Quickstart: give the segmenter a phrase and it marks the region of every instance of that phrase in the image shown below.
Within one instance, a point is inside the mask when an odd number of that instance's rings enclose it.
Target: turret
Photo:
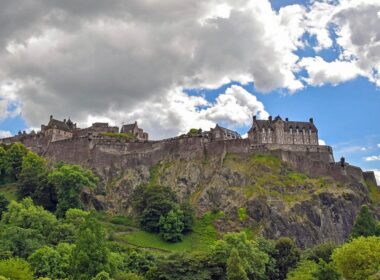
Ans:
[[[313,124],[313,118],[311,118],[310,117],[309,122]]]

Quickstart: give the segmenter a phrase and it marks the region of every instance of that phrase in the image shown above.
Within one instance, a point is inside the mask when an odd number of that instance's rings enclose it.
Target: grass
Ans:
[[[369,193],[369,195],[371,202],[376,204],[380,204],[380,188],[374,184],[370,182],[366,181],[366,185],[368,189]]]
[[[18,200],[17,187],[15,183],[11,183],[13,184],[9,184],[1,185],[0,188],[0,194],[3,194],[7,200],[11,201],[14,200]]]
[[[108,137],[121,138],[125,139],[134,140],[136,139],[136,136],[131,133],[117,133],[108,132],[104,133],[101,133],[98,135]]]
[[[158,234],[146,232],[134,227],[130,227],[129,218],[118,216],[106,219],[108,220],[107,228],[113,230],[112,235],[113,241],[124,247],[126,246],[135,247],[156,251],[166,252],[199,251],[206,250],[219,238],[218,233],[213,224],[213,222],[224,217],[224,213],[220,212],[214,213],[208,212],[201,218],[196,220],[191,233],[184,235],[183,240],[177,243],[170,243],[163,241]],[[124,226],[125,223],[129,226]],[[105,219],[103,216],[103,222]]]
[[[327,189],[334,191],[339,192],[338,188],[334,188],[334,184],[326,178],[311,178],[305,174],[299,172],[295,172],[287,163],[281,161],[278,157],[270,155],[258,154],[252,155],[248,157],[235,154],[227,154],[223,162],[224,166],[242,175],[248,179],[245,186],[236,186],[236,189],[242,189],[246,198],[258,197],[267,198],[284,201],[288,208],[299,202],[310,199],[312,195]],[[243,219],[242,213],[239,213],[239,208],[238,213],[239,221]]]

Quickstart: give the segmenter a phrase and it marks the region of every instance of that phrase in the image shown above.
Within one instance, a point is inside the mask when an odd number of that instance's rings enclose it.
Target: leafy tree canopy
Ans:
[[[235,249],[236,248],[232,249],[231,253],[227,261],[227,279],[230,280],[248,280],[247,274],[246,273],[242,265],[242,262],[237,250]]]
[[[358,280],[367,279],[378,272],[380,265],[380,237],[371,236],[369,237],[359,237],[355,239],[348,243],[344,244],[333,252],[332,257],[334,263],[338,271],[342,274],[345,279],[350,280]]]
[[[4,277],[6,278],[4,279],[10,278],[8,279],[23,280],[34,280],[33,273],[29,264],[29,263],[22,259],[18,258],[11,258],[9,259],[0,261],[0,275]]]
[[[363,205],[356,219],[351,233],[351,237],[354,238],[361,236],[366,236],[364,237],[371,236],[380,235],[380,233],[378,233],[377,225],[377,221],[374,216],[372,212],[367,205]]]
[[[56,188],[57,192],[58,205],[57,206],[57,216],[63,217],[67,210],[71,208],[83,208],[80,198],[80,194],[84,187],[94,188],[96,185],[98,180],[92,172],[92,171],[85,169],[78,165],[73,165],[63,164],[51,172],[48,176],[49,182]]]

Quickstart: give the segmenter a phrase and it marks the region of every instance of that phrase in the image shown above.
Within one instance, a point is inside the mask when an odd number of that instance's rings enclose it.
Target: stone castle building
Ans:
[[[211,128],[209,132],[207,132],[211,137],[212,140],[226,140],[241,139],[241,137],[239,133],[235,131],[222,127],[217,124],[215,127],[216,128]]]
[[[280,116],[275,117],[274,119],[270,116],[268,120],[258,120],[255,115],[253,118],[253,123],[251,128],[248,132],[248,137],[253,143],[258,144],[274,144],[297,145],[318,145],[318,131],[314,123],[312,118],[310,118],[309,122],[289,121],[287,117],[284,121]]]
[[[148,133],[144,132],[143,129],[139,128],[137,123],[135,120],[135,122],[131,124],[127,124],[123,125],[120,132],[123,133],[129,133],[135,136],[137,140],[144,141],[148,141]]]

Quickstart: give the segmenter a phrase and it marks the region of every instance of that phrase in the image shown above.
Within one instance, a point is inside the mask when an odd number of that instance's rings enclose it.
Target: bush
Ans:
[[[0,275],[6,278],[18,280],[33,280],[34,277],[29,264],[24,260],[17,258],[10,258],[12,259],[2,260],[0,262]]]
[[[362,206],[360,211],[356,218],[351,234],[351,237],[354,238],[361,236],[375,236],[378,234],[377,229],[377,222],[372,212],[367,205],[363,205],[365,206]]]
[[[165,216],[161,216],[159,222],[160,230],[160,234],[162,238],[166,241],[171,242],[178,242],[182,240],[182,233],[184,229],[183,216],[183,212],[180,210],[172,210]]]
[[[372,237],[359,237],[356,239],[354,239],[350,242],[345,244],[338,248],[333,252],[332,257],[334,263],[338,271],[342,274],[345,279],[350,280],[358,280],[367,279],[378,272],[380,265],[380,237],[370,236]]]

